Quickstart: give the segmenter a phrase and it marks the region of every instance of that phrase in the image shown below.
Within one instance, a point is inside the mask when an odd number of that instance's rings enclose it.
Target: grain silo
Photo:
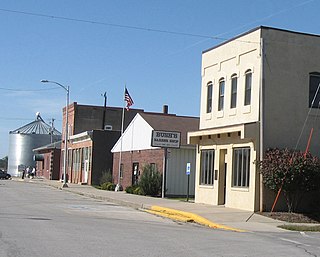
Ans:
[[[35,121],[34,121],[15,130],[9,132],[9,143],[8,166],[8,172],[13,176],[20,176],[22,169],[29,166],[32,167],[36,167],[35,162],[33,159],[33,149],[53,142],[61,140],[61,133],[57,130],[44,122],[39,113],[37,113]]]

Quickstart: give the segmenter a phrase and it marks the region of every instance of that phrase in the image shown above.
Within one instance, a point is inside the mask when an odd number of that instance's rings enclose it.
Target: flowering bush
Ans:
[[[263,179],[265,186],[275,192],[277,192],[280,188],[284,194],[289,212],[295,211],[304,194],[307,192],[315,191],[320,189],[320,162],[318,158],[313,156],[309,153],[305,154],[301,152],[287,149],[268,149],[263,160],[258,163]]]

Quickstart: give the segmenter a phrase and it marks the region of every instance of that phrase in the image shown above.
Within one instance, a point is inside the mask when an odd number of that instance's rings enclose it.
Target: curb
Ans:
[[[76,194],[84,196],[91,198],[105,201],[114,203],[119,205],[128,207],[136,209],[145,209],[146,207],[142,204],[134,203],[127,201],[117,199],[110,197],[104,196],[100,196],[90,193],[81,192],[76,190],[72,190],[72,189],[58,187],[58,189],[59,189]]]
[[[146,212],[154,214],[176,220],[186,222],[193,222],[212,228],[216,229],[220,229],[237,232],[247,232],[247,231],[226,226],[212,222],[196,214],[177,210],[163,207],[159,206],[153,206],[152,205],[151,210],[146,210]]]

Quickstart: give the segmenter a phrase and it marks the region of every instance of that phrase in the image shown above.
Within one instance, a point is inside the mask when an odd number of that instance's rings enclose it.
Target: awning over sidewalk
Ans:
[[[243,124],[230,126],[215,128],[202,130],[191,132],[188,133],[188,144],[199,144],[201,139],[211,139],[218,138],[226,136],[228,137],[235,136],[239,137],[239,139],[248,139],[252,140],[256,138],[259,138],[259,124],[260,123],[257,122],[253,123]]]

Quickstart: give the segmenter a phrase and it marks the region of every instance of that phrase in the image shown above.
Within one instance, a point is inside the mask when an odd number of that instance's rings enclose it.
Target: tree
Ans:
[[[281,188],[286,200],[287,207],[289,212],[294,212],[297,208],[301,200],[305,193],[320,190],[320,162],[318,158],[313,156],[309,153],[305,154],[301,152],[287,149],[276,149],[268,149],[263,160],[258,163],[263,179],[265,186],[275,192],[277,192]]]
[[[161,188],[161,176],[160,172],[156,169],[154,169],[151,165],[147,165],[143,167],[143,172],[140,179],[139,184],[142,190],[145,195],[156,196],[160,194]]]
[[[8,156],[6,156],[1,159],[0,160],[0,169],[7,170],[8,166]]]

